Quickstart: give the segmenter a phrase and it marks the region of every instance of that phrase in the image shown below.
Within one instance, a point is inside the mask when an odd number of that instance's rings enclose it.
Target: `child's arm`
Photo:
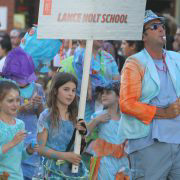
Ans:
[[[93,129],[97,127],[99,125],[97,124],[104,123],[105,123],[110,120],[111,117],[110,116],[108,113],[104,113],[106,114],[103,114],[92,119],[88,125],[87,126],[88,129],[90,133],[94,130]]]
[[[42,132],[38,133],[38,139],[39,147],[38,152],[39,154],[47,157],[51,159],[61,160],[65,160],[70,162],[74,164],[75,165],[79,165],[79,164],[81,160],[81,156],[72,152],[62,152],[51,149],[46,146],[46,144],[48,136],[48,132],[45,127]]]
[[[23,131],[21,131],[17,133],[14,137],[12,141],[8,142],[8,143],[3,145],[2,147],[0,146],[1,151],[0,154],[2,153],[3,154],[7,153],[7,152],[18,144],[23,141],[26,136],[26,133]]]

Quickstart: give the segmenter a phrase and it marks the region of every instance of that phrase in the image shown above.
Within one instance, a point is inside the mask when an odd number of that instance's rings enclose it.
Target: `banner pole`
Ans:
[[[87,40],[86,43],[85,58],[84,60],[83,73],[81,86],[80,99],[78,113],[78,120],[80,119],[84,119],[85,109],[86,103],[87,91],[88,87],[89,75],[91,59],[92,54],[93,40]],[[81,142],[81,136],[78,131],[76,131],[75,142],[74,149],[74,153],[79,154],[80,154]],[[72,173],[77,173],[78,171],[78,166],[73,165],[72,168]]]

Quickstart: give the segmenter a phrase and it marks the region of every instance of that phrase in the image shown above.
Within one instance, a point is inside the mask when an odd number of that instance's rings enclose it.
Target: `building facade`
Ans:
[[[15,7],[15,0],[0,0],[0,31],[10,31],[13,27],[14,24],[13,19]],[[5,22],[6,21],[8,22]]]

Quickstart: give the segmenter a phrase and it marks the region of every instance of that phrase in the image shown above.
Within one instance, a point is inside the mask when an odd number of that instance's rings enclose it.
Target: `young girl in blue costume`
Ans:
[[[9,176],[7,180],[23,180],[23,176],[21,166],[21,162],[22,158],[28,158],[35,150],[36,152],[38,148],[37,144],[34,149],[30,144],[27,148],[24,148],[23,141],[26,136],[25,127],[24,122],[16,118],[16,114],[20,104],[20,92],[18,86],[14,83],[10,81],[5,80],[1,80],[0,83],[0,175],[4,173],[2,172],[7,172]]]
[[[78,111],[76,98],[77,80],[72,74],[68,73],[60,72],[55,75],[52,81],[48,98],[47,104],[48,108],[42,112],[39,118],[38,127],[38,142],[40,146],[39,150],[39,154],[43,155],[45,158],[43,163],[45,168],[45,173],[44,177],[52,180],[71,179],[69,180],[76,179],[78,180],[83,179],[87,179],[87,171],[85,167],[81,161],[81,156],[72,152],[68,148],[70,142],[75,128],[79,130],[86,131],[86,128],[82,126],[83,121],[77,123],[77,115]],[[79,173],[71,173],[71,164],[79,165]]]
[[[6,78],[14,80],[19,85],[20,89],[20,106],[17,114],[17,118],[23,120],[25,124],[25,128],[28,133],[25,139],[25,146],[32,142],[36,143],[37,131],[37,125],[39,114],[43,111],[45,102],[45,97],[43,89],[41,85],[36,83],[35,84],[36,77],[34,71],[34,65],[31,57],[20,48],[14,48],[8,55],[6,59],[5,64],[2,71],[3,76]],[[24,178],[26,180],[32,179],[33,176],[37,176],[39,164],[40,162],[40,158],[36,152],[34,155],[27,159],[23,161],[22,162],[22,166]]]
[[[101,99],[104,109],[100,111],[94,113],[90,122],[88,125],[88,129],[91,133],[97,127],[98,137],[92,144],[92,152],[94,156],[91,160],[91,166],[90,179],[109,180],[128,180],[129,178],[126,173],[128,173],[128,160],[124,153],[124,144],[125,139],[122,137],[118,137],[117,135],[119,124],[120,117],[119,102],[118,103],[119,98],[120,82],[118,81],[111,81],[95,89],[101,93]]]

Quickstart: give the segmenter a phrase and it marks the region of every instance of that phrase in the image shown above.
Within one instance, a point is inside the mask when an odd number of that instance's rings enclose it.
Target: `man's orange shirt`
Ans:
[[[140,102],[141,93],[142,89],[142,81],[145,73],[145,69],[138,61],[138,60],[131,58],[129,58],[124,66],[122,75],[121,79],[120,98],[120,108],[122,112],[131,116],[133,116],[141,121],[145,124],[150,124],[155,115],[156,111],[156,107]]]

